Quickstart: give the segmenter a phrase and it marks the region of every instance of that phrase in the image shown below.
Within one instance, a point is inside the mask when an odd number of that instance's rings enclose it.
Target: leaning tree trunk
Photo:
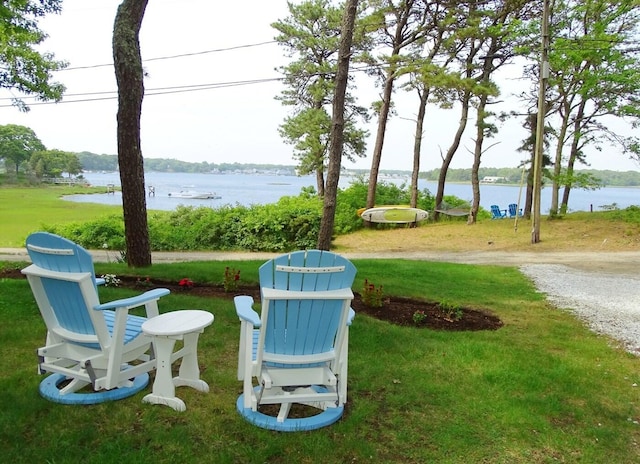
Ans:
[[[580,103],[575,118],[573,130],[573,136],[568,163],[567,164],[567,178],[560,207],[561,214],[566,214],[568,208],[569,196],[572,186],[572,180],[574,172],[575,163],[577,159],[579,151],[579,144],[581,136],[581,131],[585,123],[584,119],[585,115],[586,100],[584,98]]]
[[[316,174],[317,195],[321,198],[324,198],[325,194],[325,189],[324,170],[323,163],[321,163],[320,167],[316,168],[315,174]]]
[[[558,142],[556,148],[555,159],[553,169],[553,175],[551,195],[551,204],[549,213],[549,217],[552,218],[558,215],[559,207],[560,176],[562,169],[562,156],[565,139],[568,129],[570,113],[569,104],[563,104],[564,110],[562,113],[560,127],[557,138]]]
[[[143,162],[140,139],[140,122],[142,102],[144,94],[143,72],[139,40],[139,33],[148,0],[123,0],[118,9],[114,23],[113,40],[113,52],[115,73],[118,89],[117,133],[118,159],[122,191],[127,263],[131,267],[142,267],[151,265],[151,256],[147,217]]]
[[[477,110],[476,135],[474,151],[474,158],[471,173],[471,178],[473,198],[467,221],[468,226],[469,225],[475,224],[480,205],[480,189],[478,172],[481,164],[482,149],[484,141],[485,125],[485,109],[488,98],[486,95],[482,95]]]
[[[348,0],[345,6],[342,24],[341,38],[338,56],[338,66],[336,75],[334,97],[328,169],[323,207],[323,213],[320,226],[318,241],[318,250],[329,250],[330,248],[335,216],[337,194],[344,141],[344,118],[345,98],[347,85],[355,19],[359,0]]]
[[[461,107],[461,114],[458,126],[451,145],[448,149],[445,157],[443,158],[439,175],[437,189],[436,188],[435,207],[439,208],[443,200],[447,173],[452,160],[460,145],[462,137],[467,125],[468,120],[469,106],[471,95],[467,90],[463,97]],[[438,221],[439,215],[438,211],[434,211],[434,220]]]
[[[411,178],[411,189],[410,206],[416,209],[418,201],[418,194],[419,190],[418,185],[419,180],[420,162],[422,140],[424,129],[424,121],[426,113],[426,107],[429,95],[429,87],[420,91],[420,101],[416,124],[413,155],[413,164]]]
[[[393,88],[395,77],[395,71],[392,65],[387,72],[387,76],[384,84],[382,104],[380,109],[375,143],[372,156],[372,160],[369,177],[366,205],[367,209],[375,206],[375,202],[379,170],[387,124],[389,117]],[[370,224],[368,221],[365,221],[366,226]]]
[[[523,209],[523,215],[526,220],[530,220],[532,211],[533,199],[533,168],[530,168],[527,174],[525,194],[525,203]],[[532,157],[530,164],[533,166],[534,161]]]

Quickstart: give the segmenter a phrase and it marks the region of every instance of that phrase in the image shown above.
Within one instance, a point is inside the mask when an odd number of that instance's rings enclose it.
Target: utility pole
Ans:
[[[544,133],[546,106],[546,93],[547,83],[549,76],[549,45],[550,41],[549,36],[549,0],[543,0],[542,35],[541,51],[539,75],[539,92],[537,110],[537,118],[536,135],[533,174],[533,222],[532,227],[531,244],[540,243],[541,200],[540,200],[542,185],[542,163],[544,147]]]

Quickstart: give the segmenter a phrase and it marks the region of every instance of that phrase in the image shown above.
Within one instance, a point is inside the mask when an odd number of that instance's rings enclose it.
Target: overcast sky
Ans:
[[[224,162],[294,164],[291,147],[278,136],[278,127],[287,115],[287,109],[274,99],[282,89],[275,68],[286,63],[287,59],[278,45],[272,42],[276,32],[269,24],[288,15],[286,0],[247,0],[240,2],[222,2],[207,0],[149,0],[141,31],[142,58],[148,76],[145,80],[146,93],[142,113],[142,155],[151,158],[172,158],[194,162],[220,163]],[[40,25],[50,35],[42,48],[69,62],[69,68],[54,76],[68,87],[63,102],[56,104],[33,104],[29,113],[24,114],[8,105],[8,92],[0,94],[0,124],[19,124],[32,128],[47,148],[77,152],[86,151],[102,154],[116,154],[116,86],[112,62],[112,28],[119,0],[63,0],[63,13],[45,18]],[[397,115],[389,123],[382,158],[382,169],[411,170],[416,96],[399,90],[396,99]],[[429,170],[440,166],[440,153],[445,151],[457,125],[458,114],[456,110],[442,111],[428,109],[420,170]],[[514,150],[526,135],[519,120],[500,127],[500,135],[486,144],[498,143],[483,155],[483,167],[516,167],[524,156]],[[625,155],[608,150],[588,155],[594,169],[637,170],[640,166]],[[451,167],[466,168],[471,167],[474,121],[470,119],[464,141]],[[519,90],[526,84],[516,78],[522,70],[511,65],[500,82],[505,95]],[[362,79],[357,94],[363,107],[378,98],[374,86]],[[345,167],[369,168],[374,139],[372,134],[368,144],[368,157],[355,163],[345,162]],[[507,100],[501,110],[511,110],[514,103]],[[375,135],[374,120],[367,128]],[[193,90],[194,85],[211,88]]]

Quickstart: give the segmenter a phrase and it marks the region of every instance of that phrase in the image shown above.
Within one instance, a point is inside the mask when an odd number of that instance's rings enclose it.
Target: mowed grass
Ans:
[[[50,186],[45,188],[25,187],[0,187],[0,216],[2,223],[0,230],[0,247],[23,247],[25,239],[30,233],[42,229],[42,225],[74,222],[122,213],[122,207],[116,206],[74,202],[62,200],[61,196],[82,193],[104,193],[105,188],[69,187]]]
[[[308,433],[274,433],[246,423],[234,409],[242,385],[236,379],[239,325],[231,299],[202,299],[180,291],[160,300],[161,312],[185,308],[198,308],[213,312],[216,321],[199,337],[199,357],[203,378],[212,388],[207,395],[181,386],[177,391],[188,407],[183,414],[166,407],[141,403],[149,387],[133,397],[108,404],[89,406],[64,406],[44,400],[38,394],[35,348],[43,344],[45,330],[26,280],[0,279],[0,334],[4,348],[0,360],[3,413],[0,417],[0,446],[6,462],[161,463],[165,462],[270,463],[380,462],[391,463],[629,463],[640,461],[640,377],[637,358],[618,348],[613,340],[592,333],[569,312],[551,307],[517,269],[503,266],[480,266],[418,261],[353,260],[358,270],[354,291],[359,291],[364,279],[383,285],[387,294],[425,298],[491,310],[505,323],[498,331],[450,332],[396,326],[359,314],[351,327],[349,354],[349,400],[344,417],[335,425]],[[220,282],[226,265],[240,270],[243,283],[256,282],[259,261],[157,264],[146,270],[128,270],[124,264],[97,263],[96,273],[132,274],[175,281],[187,276],[197,283]],[[102,302],[136,293],[134,289],[100,288]]]

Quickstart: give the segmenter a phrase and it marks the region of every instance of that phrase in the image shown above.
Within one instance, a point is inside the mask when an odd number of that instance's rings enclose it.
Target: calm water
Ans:
[[[145,177],[146,186],[155,187],[155,196],[147,197],[147,208],[153,210],[173,210],[178,205],[218,207],[226,204],[243,205],[276,203],[281,196],[295,196],[299,194],[302,187],[315,186],[315,176],[305,176],[301,177],[277,175],[164,173],[147,173]],[[600,206],[616,203],[620,209],[632,205],[640,205],[640,189],[610,187],[594,191],[572,190],[569,207],[571,211],[598,211]],[[520,188],[516,186],[481,184],[481,206],[489,211],[492,204],[496,204],[505,209],[509,203],[518,203]],[[64,198],[71,201],[120,205],[122,201],[120,193],[110,194],[74,195]],[[217,193],[222,198],[209,200],[194,200],[170,198],[167,193],[181,190],[191,190]],[[84,173],[85,178],[94,186],[120,185],[119,173]],[[471,184],[447,184],[445,195],[454,195],[468,201],[472,199]],[[541,208],[543,215],[549,211],[551,198],[551,192],[548,188],[542,191]],[[421,180],[418,187],[422,190],[426,188],[435,194],[437,183]],[[342,188],[349,186],[350,179],[344,176],[339,182]],[[519,203],[524,203],[524,189]],[[392,182],[402,182],[396,179]]]

